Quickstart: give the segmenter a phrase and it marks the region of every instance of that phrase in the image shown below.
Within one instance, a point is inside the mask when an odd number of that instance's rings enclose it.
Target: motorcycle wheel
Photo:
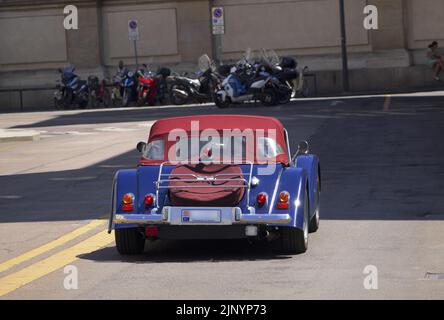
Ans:
[[[90,94],[90,103],[91,107],[95,108],[98,107],[98,100],[96,94],[95,90],[94,92],[93,90]]]
[[[56,110],[60,110],[63,109],[64,105],[62,100],[60,99],[54,98],[54,106]]]
[[[171,88],[170,98],[171,102],[175,105],[182,105],[186,103],[188,99],[177,95],[174,93],[173,89],[179,89],[183,90],[185,89],[183,86],[173,85]]]
[[[70,109],[70,108],[72,105],[73,98],[73,94],[72,91],[68,91],[65,95],[63,101],[63,108],[66,110]]]
[[[272,89],[265,89],[262,94],[260,98],[261,103],[265,106],[272,106],[276,105],[277,100],[275,91]]]
[[[213,98],[214,102],[218,108],[228,108],[230,105],[231,104],[228,98],[226,99],[228,100],[222,101],[220,98],[216,93]]]
[[[122,100],[122,107],[127,107],[129,104],[130,97],[131,93],[131,89],[127,88],[126,88],[123,95]]]
[[[291,101],[292,90],[290,88],[283,86],[279,92],[279,98],[277,99],[278,104],[285,104]]]

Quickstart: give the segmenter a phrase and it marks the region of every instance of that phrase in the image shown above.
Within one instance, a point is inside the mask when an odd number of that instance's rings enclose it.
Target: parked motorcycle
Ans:
[[[151,106],[155,105],[157,94],[157,86],[155,76],[152,72],[148,70],[147,64],[144,64],[144,69],[138,70],[137,73],[137,78],[138,82],[137,89],[137,104],[140,106],[147,104]]]
[[[197,74],[198,78],[194,79],[183,76],[170,76],[167,80],[170,86],[170,98],[172,103],[176,105],[182,105],[186,103],[194,102],[203,103],[213,101],[214,94],[218,83],[221,81],[220,76],[216,73],[214,64],[208,56],[209,55],[204,54],[199,59],[198,65],[200,70]]]
[[[80,106],[78,107],[83,109],[87,107],[89,99],[89,92],[88,87],[86,81],[81,80],[74,72],[76,67],[71,66],[63,69],[58,69],[58,71],[61,75],[61,81],[58,81],[56,85],[57,90],[54,94],[54,100],[56,109],[68,109],[75,105]]]
[[[156,85],[157,89],[157,95],[156,99],[158,100],[160,104],[164,104],[167,102],[168,94],[168,87],[167,80],[168,78],[171,74],[171,70],[168,68],[164,67],[160,67],[157,72],[155,78]]]
[[[301,96],[305,97],[309,96],[310,91],[305,80],[305,76],[309,70],[307,66],[303,67],[305,68],[298,69],[298,65],[295,59],[291,57],[286,56],[279,58],[277,54],[272,50],[267,51],[263,49],[263,56],[262,63],[269,68],[270,72],[274,74],[282,83],[286,85],[292,89],[292,97]]]
[[[122,100],[121,98],[122,107],[124,107],[128,106],[130,102],[138,100],[137,99],[137,93],[136,80],[135,76],[133,72],[128,70],[129,71],[126,71],[121,80],[120,87],[121,85],[122,95]]]
[[[109,107],[111,100],[111,94],[107,86],[106,80],[99,81],[99,78],[96,76],[89,76],[88,79],[89,96],[90,102],[91,107],[99,107],[101,104],[105,107]]]
[[[220,108],[226,108],[235,103],[241,103],[252,100],[256,101],[259,100],[263,105],[270,106],[274,105],[284,100],[284,98],[289,100],[291,96],[291,89],[285,85],[262,63],[251,59],[251,51],[247,50],[244,58],[231,68],[229,76],[222,82],[217,91],[215,97],[215,103]]]

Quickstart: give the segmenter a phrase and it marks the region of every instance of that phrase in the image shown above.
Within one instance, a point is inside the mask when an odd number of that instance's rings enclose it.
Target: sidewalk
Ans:
[[[32,141],[39,140],[40,138],[40,134],[38,131],[32,130],[9,129],[8,129],[0,129],[0,143],[2,142],[23,141]]]

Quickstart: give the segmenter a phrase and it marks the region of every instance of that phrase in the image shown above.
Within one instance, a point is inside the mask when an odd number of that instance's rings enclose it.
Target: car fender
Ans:
[[[281,175],[278,179],[277,186],[273,194],[271,205],[272,205],[271,214],[279,212],[280,213],[289,213],[292,219],[290,223],[284,226],[296,227],[302,229],[303,227],[304,212],[305,192],[308,179],[306,171],[303,168],[289,167],[282,171]],[[290,196],[289,204],[290,204],[288,211],[277,209],[276,205],[278,201],[279,195],[281,191],[287,191]]]
[[[310,154],[305,155],[301,155],[296,158],[294,163],[295,167],[304,169],[307,174],[308,183],[309,205],[309,215],[311,219],[314,216],[317,208],[320,202],[319,196],[321,187],[320,164],[319,159],[316,155]],[[317,181],[319,175],[319,187]]]
[[[117,171],[114,177],[112,185],[111,211],[110,214],[108,228],[108,232],[110,233],[114,226],[113,221],[115,214],[124,213],[121,209],[122,205],[121,201],[118,199],[122,199],[123,195],[127,193],[133,193],[135,198],[133,203],[138,203],[138,196],[137,169],[123,169],[118,171]],[[137,213],[137,206],[135,206],[134,212],[124,212],[127,213]],[[129,224],[128,227],[132,227]]]

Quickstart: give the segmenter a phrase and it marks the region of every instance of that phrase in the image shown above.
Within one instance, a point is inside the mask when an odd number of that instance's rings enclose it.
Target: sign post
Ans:
[[[221,60],[221,35],[225,34],[224,10],[223,7],[211,7],[211,19],[212,37],[213,41],[212,42],[213,59],[219,64]]]
[[[344,0],[339,0],[339,7],[341,38],[341,45],[342,67],[342,75],[343,91],[345,92],[349,92],[350,87],[349,86],[349,79],[348,64],[347,47],[346,32],[345,17]]]
[[[223,7],[213,7],[212,10],[212,31],[213,35],[223,35],[225,32],[224,15],[224,11]]]
[[[135,59],[136,67],[136,71],[138,68],[138,59],[137,46],[137,42],[139,39],[139,33],[138,24],[137,20],[132,19],[134,20],[128,20],[128,30],[129,40],[132,41],[133,41],[134,47]]]

